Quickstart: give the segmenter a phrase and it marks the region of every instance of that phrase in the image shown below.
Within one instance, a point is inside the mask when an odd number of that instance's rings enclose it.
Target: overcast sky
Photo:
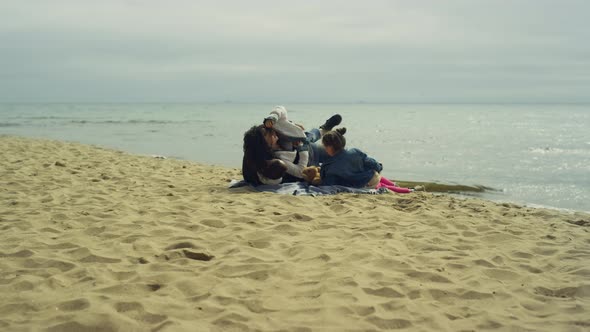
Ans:
[[[213,102],[217,101],[274,102],[505,102],[590,102],[590,0],[437,0],[291,1],[101,0],[0,0],[0,101],[65,102]]]

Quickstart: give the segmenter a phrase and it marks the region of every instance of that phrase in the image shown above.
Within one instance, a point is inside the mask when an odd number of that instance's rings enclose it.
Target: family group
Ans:
[[[263,185],[275,185],[283,183],[304,181],[317,186],[326,186],[337,185],[356,188],[364,188],[377,189],[384,187],[398,193],[410,193],[411,189],[398,187],[395,183],[382,176],[383,165],[360,150],[353,148],[347,149],[345,136],[347,129],[344,127],[336,128],[342,121],[342,117],[338,114],[333,115],[318,128],[307,130],[301,125],[289,120],[287,109],[283,106],[276,106],[264,120],[262,124],[251,127],[244,135],[242,173],[245,181],[254,186]]]

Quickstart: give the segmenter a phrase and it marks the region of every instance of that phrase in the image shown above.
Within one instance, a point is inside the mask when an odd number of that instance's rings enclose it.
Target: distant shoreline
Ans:
[[[590,105],[590,101],[586,102],[539,102],[535,101],[527,102],[499,102],[495,101],[483,102],[367,102],[333,102],[325,101],[321,102],[307,101],[281,101],[280,104],[297,105],[389,105],[481,105],[502,105],[511,106],[509,105],[556,106],[562,105],[571,106],[586,106]],[[247,101],[243,102],[237,101],[228,102],[222,101],[0,101],[0,104],[11,105],[44,105],[48,104],[61,105],[68,105],[72,104],[83,105],[100,105],[98,104],[113,105],[120,104],[125,105],[129,104],[148,105],[163,105],[167,104],[174,105],[184,105],[188,104],[207,105],[233,104],[240,105],[274,105],[279,102],[265,101]]]

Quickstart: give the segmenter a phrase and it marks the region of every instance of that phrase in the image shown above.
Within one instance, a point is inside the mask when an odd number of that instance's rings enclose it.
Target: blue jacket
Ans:
[[[365,187],[374,175],[375,171],[382,172],[382,165],[372,158],[367,156],[364,152],[354,149],[344,150],[332,157],[329,157],[320,167],[321,185],[340,185],[359,188]]]

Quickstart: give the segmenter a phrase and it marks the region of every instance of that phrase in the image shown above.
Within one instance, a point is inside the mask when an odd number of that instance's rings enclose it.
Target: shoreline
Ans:
[[[509,198],[510,197],[494,199],[492,195],[502,195],[506,189],[499,189],[479,184],[462,184],[454,181],[448,182],[443,181],[411,180],[395,180],[396,183],[406,186],[413,184],[426,185],[437,189],[425,191],[435,194],[440,194],[451,195],[458,198],[463,198],[467,199],[474,198],[501,204],[504,203],[514,204],[525,207],[548,209],[568,213],[572,213],[581,212],[590,214],[590,210],[576,209],[533,203]],[[188,158],[164,154],[144,153],[134,152],[103,144],[84,143],[74,140],[55,139],[43,137],[35,137],[24,135],[0,134],[0,140],[4,137],[9,138],[17,138],[48,141],[52,141],[85,145],[101,149],[116,151],[133,155],[147,157],[163,157],[167,159],[189,162],[199,164],[203,164],[202,162]],[[219,163],[204,163],[204,165],[226,169],[240,170],[238,167],[234,167]],[[464,188],[468,191],[456,192],[456,188]],[[239,173],[235,179],[242,179]],[[482,188],[482,192],[477,190]]]
[[[506,190],[501,195],[501,199],[521,204],[525,202],[590,212],[590,184],[584,176],[590,151],[582,138],[584,124],[588,119],[583,110],[565,107],[540,112],[534,107],[451,107],[443,105],[419,106],[352,106],[324,105],[308,106],[292,104],[293,118],[307,125],[320,124],[318,120],[335,113],[343,113],[345,125],[350,127],[350,143],[385,164],[384,175],[391,179],[483,185]],[[97,144],[134,153],[174,156],[193,161],[211,163],[233,168],[241,165],[241,144],[243,132],[273,105],[204,105],[183,106],[174,104],[157,106],[141,105],[103,105],[87,106],[74,104],[70,106],[35,106],[5,107],[0,110],[6,122],[15,122],[20,126],[3,128],[2,133],[42,137],[59,140],[64,138],[89,144]],[[364,111],[381,120],[375,127],[367,117],[362,116]],[[513,142],[507,140],[518,126],[519,139]],[[228,115],[236,120],[229,122],[223,121]],[[556,141],[551,137],[564,135],[562,140]],[[380,140],[372,139],[376,132]],[[527,114],[536,114],[531,119]],[[456,125],[456,130],[448,130]]]
[[[0,329],[57,331],[70,330],[138,331],[219,330],[287,330],[292,331],[413,329],[432,331],[481,330],[486,329],[546,331],[564,330],[583,331],[590,326],[587,314],[590,309],[589,229],[590,215],[582,212],[565,213],[473,198],[459,199],[450,195],[425,193],[368,195],[348,194],[313,197],[289,196],[256,192],[247,188],[228,190],[229,179],[239,178],[241,171],[174,159],[161,159],[81,144],[0,135],[0,230]]]

